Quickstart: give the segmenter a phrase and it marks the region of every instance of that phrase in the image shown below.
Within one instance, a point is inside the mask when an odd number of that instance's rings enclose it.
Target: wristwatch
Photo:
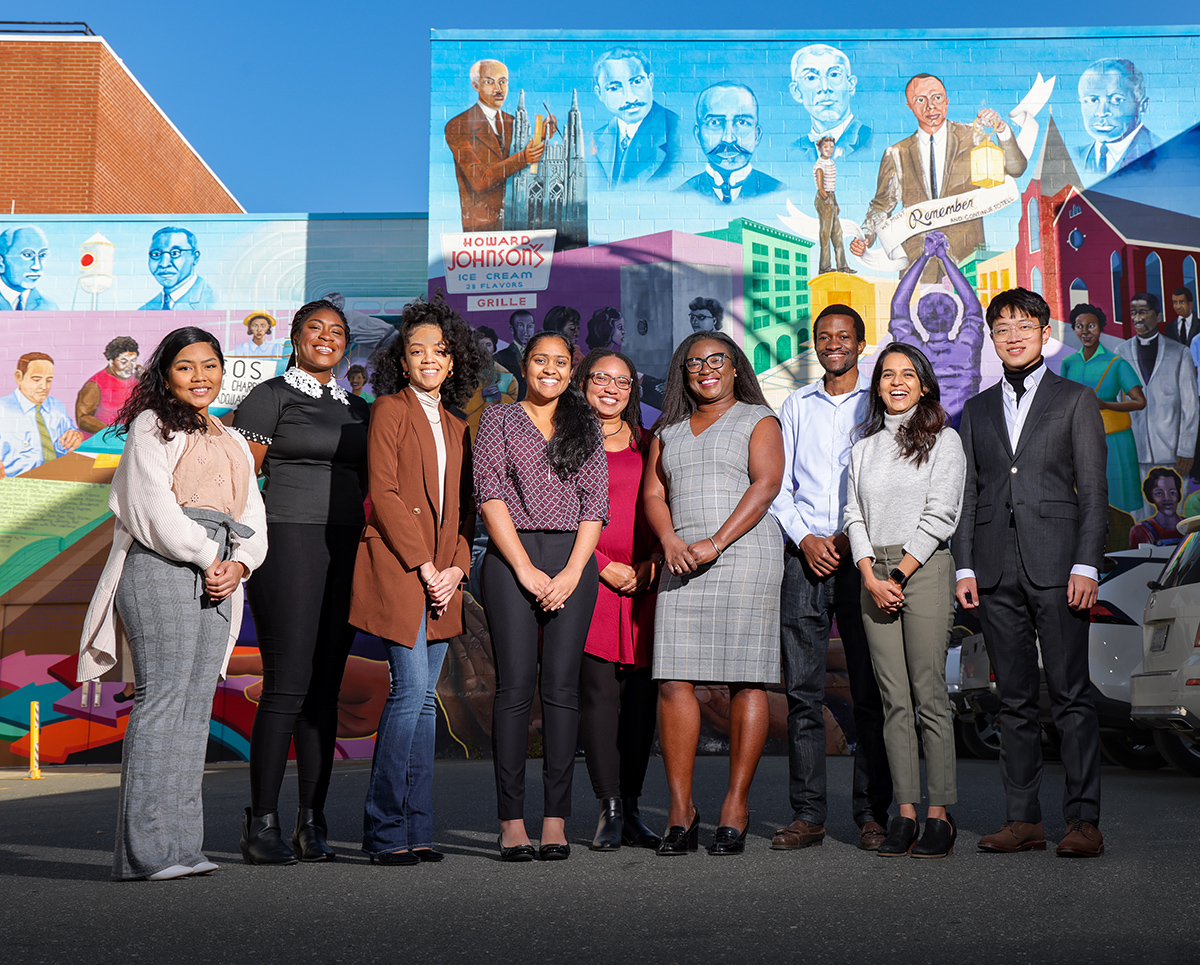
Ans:
[[[902,590],[906,588],[909,577],[906,575],[897,567],[892,570],[889,574],[889,579],[899,585]]]

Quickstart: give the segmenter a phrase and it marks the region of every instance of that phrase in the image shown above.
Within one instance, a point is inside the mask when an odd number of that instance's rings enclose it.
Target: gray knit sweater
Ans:
[[[948,540],[955,530],[963,498],[966,462],[960,438],[952,428],[942,429],[927,460],[918,468],[913,459],[901,459],[895,430],[913,415],[915,407],[900,416],[885,415],[885,429],[856,443],[851,452],[845,525],[854,561],[875,557],[874,546],[900,545],[923,565],[943,541]]]

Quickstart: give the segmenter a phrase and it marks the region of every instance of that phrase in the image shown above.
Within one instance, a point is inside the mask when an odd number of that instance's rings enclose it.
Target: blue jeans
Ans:
[[[861,578],[857,568],[847,559],[832,576],[820,578],[808,566],[801,552],[789,542],[785,557],[785,572],[781,597],[782,668],[788,704],[789,794],[794,819],[824,825],[827,817],[826,738],[823,704],[827,656],[832,620],[836,617],[846,659],[856,733],[845,735],[854,746],[855,763],[851,801],[854,819],[859,826],[873,820],[886,827],[892,796],[892,785],[883,737],[883,704],[871,664],[862,618],[860,598]]]
[[[380,719],[364,813],[363,851],[374,854],[432,846],[432,793],[436,719],[436,685],[449,642],[426,642],[426,620],[424,616],[413,648],[385,640],[392,685]]]

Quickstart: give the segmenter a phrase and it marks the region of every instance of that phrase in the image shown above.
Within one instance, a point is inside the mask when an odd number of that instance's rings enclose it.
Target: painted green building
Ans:
[[[746,350],[751,357],[757,374],[794,356],[810,339],[810,319],[808,285],[811,241],[748,219],[740,218],[730,222],[727,228],[701,233],[707,236],[741,245],[743,249]]]

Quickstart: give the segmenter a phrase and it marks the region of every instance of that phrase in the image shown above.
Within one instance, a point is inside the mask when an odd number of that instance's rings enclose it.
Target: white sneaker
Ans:
[[[173,865],[151,875],[147,876],[147,880],[154,881],[168,880],[187,876],[194,873],[194,869],[190,867],[181,865]]]
[[[205,875],[219,870],[220,866],[213,862],[207,860],[203,860],[192,867],[191,872],[194,875]]]

